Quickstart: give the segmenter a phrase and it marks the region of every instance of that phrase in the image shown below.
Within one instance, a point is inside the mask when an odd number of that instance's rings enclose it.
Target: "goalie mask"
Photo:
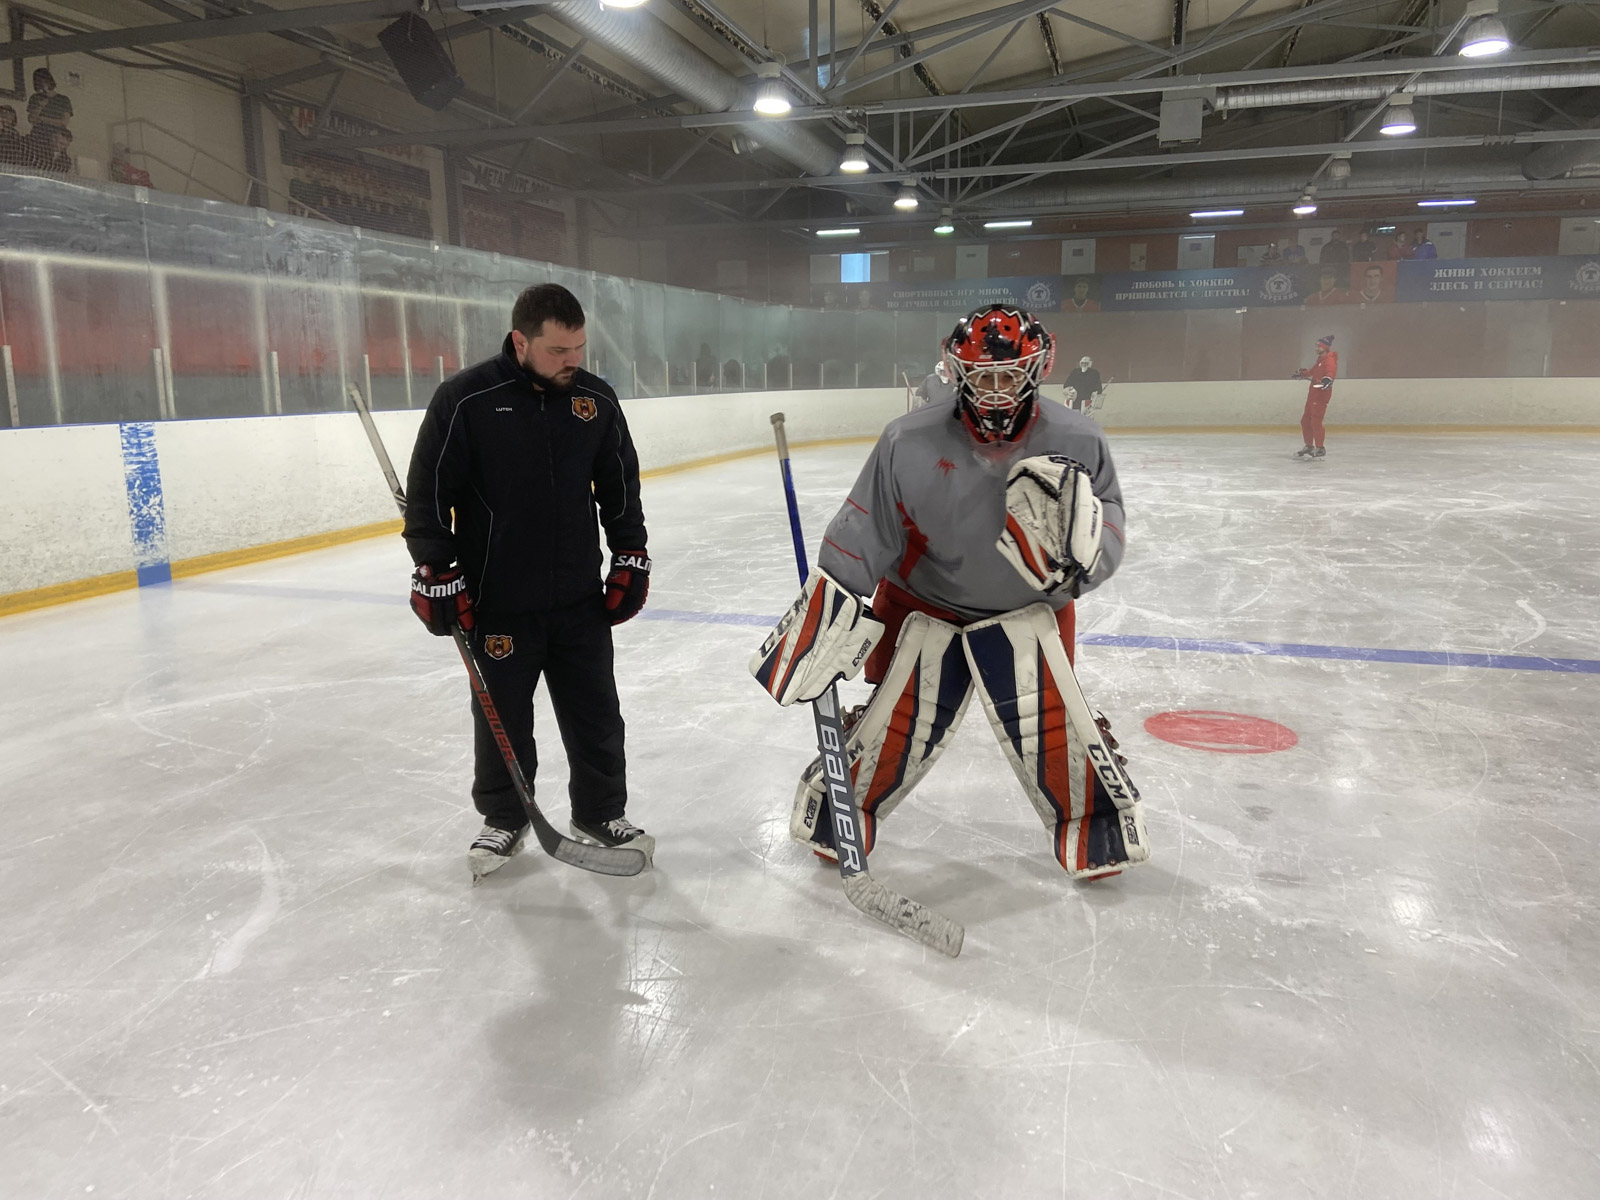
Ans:
[[[1009,442],[1020,438],[1036,413],[1038,388],[1050,372],[1054,354],[1054,339],[1030,313],[1016,308],[998,305],[974,310],[957,325],[946,344],[946,362],[958,390],[957,413],[973,435],[980,443]]]

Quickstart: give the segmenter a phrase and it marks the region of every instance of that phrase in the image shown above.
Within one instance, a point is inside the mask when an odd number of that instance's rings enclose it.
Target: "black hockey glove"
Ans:
[[[410,601],[412,609],[433,635],[450,636],[453,625],[458,624],[465,631],[470,631],[474,625],[473,602],[467,590],[465,578],[458,567],[437,567],[424,564],[417,567],[412,577]]]
[[[605,604],[611,626],[618,625],[636,616],[644,606],[647,597],[651,561],[644,550],[614,553],[605,588]]]

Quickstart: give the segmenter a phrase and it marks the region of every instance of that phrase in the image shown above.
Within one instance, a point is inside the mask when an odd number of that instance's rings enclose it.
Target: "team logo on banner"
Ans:
[[[587,396],[574,395],[571,406],[573,414],[585,422],[592,420],[597,415],[597,409],[593,399]]]
[[[494,659],[499,660],[507,658],[513,653],[513,638],[508,635],[485,635],[484,642],[484,652]]]
[[[1575,291],[1587,294],[1600,293],[1600,262],[1590,261],[1579,267],[1575,273],[1573,285]]]

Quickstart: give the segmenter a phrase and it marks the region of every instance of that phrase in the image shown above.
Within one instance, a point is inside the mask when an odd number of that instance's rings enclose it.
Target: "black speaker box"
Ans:
[[[415,100],[434,110],[443,110],[464,87],[464,83],[437,37],[423,16],[412,11],[381,30],[377,38]]]

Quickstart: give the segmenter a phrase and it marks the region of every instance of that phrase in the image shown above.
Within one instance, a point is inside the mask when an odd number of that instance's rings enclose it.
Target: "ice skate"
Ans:
[[[1312,456],[1313,458],[1320,459],[1326,457],[1326,451],[1324,447],[1316,447]]]
[[[586,822],[573,817],[570,822],[570,830],[574,837],[595,844],[612,847],[625,847],[641,851],[645,856],[647,863],[653,864],[655,838],[622,816],[605,822]]]
[[[1316,457],[1317,452],[1314,446],[1307,444],[1293,456],[1297,459],[1308,460]]]
[[[487,875],[497,870],[520,850],[527,830],[527,825],[513,832],[485,824],[469,848],[468,857],[475,886]]]

